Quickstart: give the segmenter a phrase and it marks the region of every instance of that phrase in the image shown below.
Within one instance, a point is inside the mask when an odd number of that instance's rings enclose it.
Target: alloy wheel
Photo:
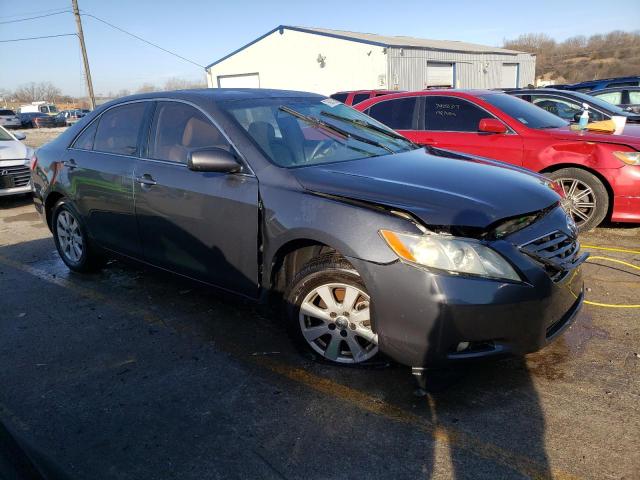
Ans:
[[[332,283],[321,285],[310,291],[306,296],[300,306],[299,321],[302,335],[311,347],[326,359],[340,363],[359,363],[374,357],[378,351],[378,336],[372,331],[370,313],[369,296],[361,289],[345,283]]]
[[[592,188],[582,181],[572,178],[560,178],[555,180],[561,185],[565,195],[565,199],[563,199],[562,205],[567,212],[572,216],[577,226],[581,226],[591,218],[596,210],[596,197]]]
[[[83,238],[78,221],[70,212],[64,210],[58,215],[56,227],[58,242],[62,253],[67,259],[73,263],[77,263],[81,260],[84,249],[84,243]]]

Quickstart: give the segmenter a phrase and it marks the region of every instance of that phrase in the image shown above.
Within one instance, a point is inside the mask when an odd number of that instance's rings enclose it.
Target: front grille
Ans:
[[[554,231],[521,246],[521,250],[542,264],[549,275],[554,281],[558,281],[564,278],[565,274],[587,258],[579,255],[580,245],[576,238],[571,237],[559,231]]]
[[[0,162],[0,188],[14,188],[27,186],[30,180],[30,171],[28,166],[21,165],[17,166],[3,166]]]

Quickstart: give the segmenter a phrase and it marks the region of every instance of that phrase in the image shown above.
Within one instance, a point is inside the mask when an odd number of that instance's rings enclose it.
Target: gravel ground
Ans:
[[[56,127],[54,128],[44,128],[22,129],[13,130],[15,132],[19,132],[25,134],[26,138],[23,143],[33,148],[37,148],[54,139],[69,127]]]

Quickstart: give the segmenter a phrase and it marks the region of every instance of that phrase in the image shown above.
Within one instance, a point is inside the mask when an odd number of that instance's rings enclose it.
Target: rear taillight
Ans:
[[[34,153],[31,158],[30,163],[30,169],[32,172],[36,168],[38,160],[36,154]]]

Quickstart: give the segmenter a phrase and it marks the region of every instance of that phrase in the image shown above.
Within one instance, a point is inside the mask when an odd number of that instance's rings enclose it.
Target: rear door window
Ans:
[[[145,109],[147,104],[146,102],[139,102],[111,108],[101,116],[96,132],[93,150],[108,153],[127,155],[131,156],[136,155],[138,148],[138,140],[141,126],[143,122]]]
[[[425,113],[425,130],[434,131],[467,132],[477,132],[480,120],[484,118],[492,118],[492,115],[479,107],[466,100],[454,97],[438,96],[426,96]]]
[[[416,130],[418,113],[418,97],[407,97],[382,101],[371,106],[366,113],[370,116],[382,123],[395,130]]]
[[[230,146],[218,129],[198,110],[192,106],[178,102],[159,102],[155,111],[151,130],[152,134],[150,138],[148,156],[150,158],[187,164],[190,152],[195,150],[210,147],[215,147],[230,150]]]
[[[622,93],[623,92],[620,91],[616,92],[610,92],[599,94],[595,94],[594,97],[596,97],[609,103],[616,105],[618,105],[622,103]]]

